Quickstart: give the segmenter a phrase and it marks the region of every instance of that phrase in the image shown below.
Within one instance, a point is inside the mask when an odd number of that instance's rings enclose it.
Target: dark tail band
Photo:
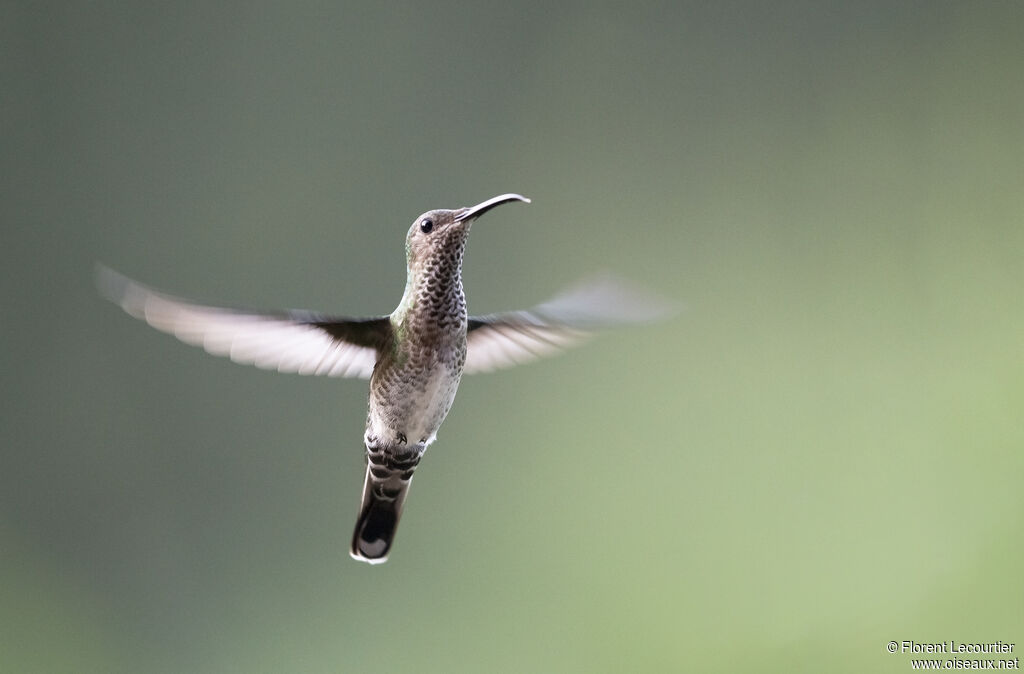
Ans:
[[[361,505],[353,536],[350,553],[354,559],[372,564],[379,564],[385,562],[390,551],[415,469],[419,462],[422,453],[407,454],[400,457],[371,450],[368,454],[368,458]]]

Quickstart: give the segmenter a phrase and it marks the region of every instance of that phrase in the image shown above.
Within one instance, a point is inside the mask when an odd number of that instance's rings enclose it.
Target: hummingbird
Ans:
[[[209,353],[266,369],[310,375],[369,379],[367,420],[363,437],[366,467],[361,500],[349,552],[354,559],[376,565],[387,561],[414,473],[450,410],[463,374],[486,372],[534,360],[582,342],[597,330],[614,324],[647,321],[665,314],[665,303],[609,277],[580,284],[531,309],[480,316],[468,316],[462,277],[463,260],[471,225],[498,205],[531,200],[510,192],[469,207],[430,210],[417,217],[407,232],[405,248],[407,271],[405,290],[397,308],[389,315],[366,318],[336,317],[302,310],[252,311],[205,305],[157,291],[98,264],[97,281],[101,293],[131,315],[188,344],[201,346]]]

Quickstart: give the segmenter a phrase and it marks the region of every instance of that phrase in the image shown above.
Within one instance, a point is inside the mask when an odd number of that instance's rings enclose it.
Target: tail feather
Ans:
[[[355,526],[350,552],[354,559],[372,564],[379,564],[386,561],[391,548],[415,468],[421,455],[399,459],[369,451],[360,511]]]

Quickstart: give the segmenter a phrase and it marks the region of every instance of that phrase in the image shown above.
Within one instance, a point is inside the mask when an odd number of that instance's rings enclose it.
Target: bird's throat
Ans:
[[[403,335],[411,338],[440,336],[445,333],[465,333],[467,321],[467,310],[461,275],[462,245],[457,250],[445,255],[441,255],[421,265],[410,266],[405,292],[399,306],[392,315],[392,321]]]

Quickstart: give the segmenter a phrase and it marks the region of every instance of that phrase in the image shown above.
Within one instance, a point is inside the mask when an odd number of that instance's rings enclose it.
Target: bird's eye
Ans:
[[[428,219],[421,220],[420,226],[421,232],[426,233],[431,232],[433,228],[433,224],[432,220]]]

